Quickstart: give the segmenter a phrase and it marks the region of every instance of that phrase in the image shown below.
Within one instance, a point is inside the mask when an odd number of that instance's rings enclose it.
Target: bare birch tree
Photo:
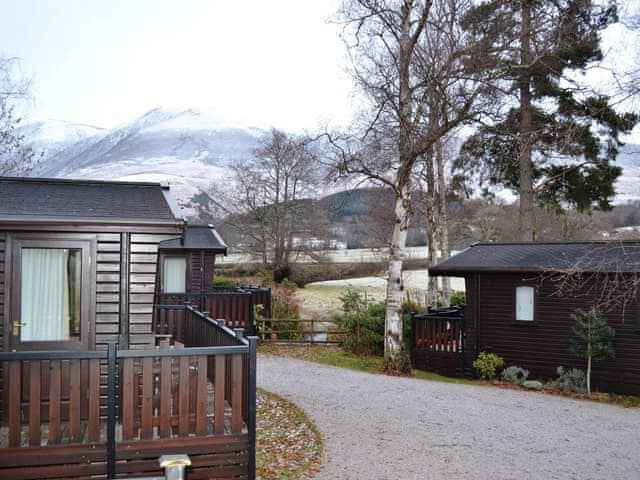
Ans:
[[[447,0],[344,0],[338,14],[338,21],[344,25],[343,36],[351,59],[353,76],[367,103],[362,116],[354,127],[361,133],[332,143],[339,144],[337,167],[338,174],[361,176],[389,187],[394,191],[393,231],[389,247],[389,274],[386,297],[385,332],[385,364],[387,369],[398,371],[405,365],[402,352],[403,255],[412,208],[410,195],[417,162],[447,133],[474,116],[479,105],[478,100],[488,89],[482,80],[490,70],[474,61],[475,45],[466,43],[464,35],[458,27],[457,20],[468,5],[467,1]],[[454,47],[447,54],[447,84],[458,92],[454,103],[442,102],[442,121],[437,126],[430,123],[429,98],[441,83],[439,65],[432,62],[432,39],[439,35],[455,38]],[[439,15],[441,9],[432,7],[436,5],[455,12],[449,23]]]

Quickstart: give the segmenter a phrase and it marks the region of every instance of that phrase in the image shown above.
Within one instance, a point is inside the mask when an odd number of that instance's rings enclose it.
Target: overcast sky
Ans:
[[[344,72],[344,51],[336,26],[326,23],[339,4],[336,0],[190,0],[186,1],[166,0],[93,1],[81,0],[0,0],[0,54],[21,57],[23,71],[33,79],[34,102],[29,120],[55,119],[109,127],[131,120],[158,106],[185,108],[211,108],[223,118],[258,126],[272,125],[292,131],[316,127],[322,122],[346,123],[351,111],[351,81]]]
[[[326,122],[336,125],[346,124],[354,109],[351,81],[345,72],[346,58],[338,27],[326,22],[339,5],[337,0],[0,0],[0,55],[21,57],[23,71],[33,79],[34,104],[31,108],[29,120],[53,119],[109,127],[133,120],[155,107],[200,108],[212,109],[220,119],[261,127],[275,126],[290,131],[313,129]],[[604,35],[606,52],[617,50],[613,65],[629,64],[636,60],[638,37],[620,26]],[[628,0],[637,12],[640,0]]]

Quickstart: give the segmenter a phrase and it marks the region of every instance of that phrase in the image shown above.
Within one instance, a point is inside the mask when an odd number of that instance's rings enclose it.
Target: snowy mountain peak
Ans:
[[[222,116],[213,109],[182,109],[163,107],[158,107],[148,112],[137,120],[128,125],[128,128],[150,132],[159,132],[168,130],[177,131],[210,131],[233,130],[241,130],[256,136],[261,136],[264,130],[249,126],[241,122],[234,122]]]
[[[257,146],[259,139],[266,131],[227,121],[213,110],[161,108],[151,110],[138,119],[110,130],[61,122],[40,122],[21,127],[21,133],[39,151],[44,151],[44,157],[32,174],[36,176],[115,180],[133,180],[166,181],[171,185],[173,194],[184,208],[187,215],[193,217],[197,215],[197,210],[216,208],[215,202],[209,193],[213,183],[219,181],[227,173],[229,164],[249,157]]]
[[[32,143],[74,143],[89,137],[99,135],[105,132],[105,129],[90,125],[67,122],[59,120],[48,120],[29,124],[20,129],[20,134],[25,135]]]

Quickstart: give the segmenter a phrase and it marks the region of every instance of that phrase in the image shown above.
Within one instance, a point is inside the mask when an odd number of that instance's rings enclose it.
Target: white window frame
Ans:
[[[537,294],[535,286],[529,285],[516,285],[514,295],[514,318],[516,322],[520,322],[529,323],[536,322],[536,310]],[[527,307],[528,311],[523,313],[530,313],[530,315],[522,315],[522,310],[529,305],[524,305],[519,308],[520,303],[530,301],[530,311]]]

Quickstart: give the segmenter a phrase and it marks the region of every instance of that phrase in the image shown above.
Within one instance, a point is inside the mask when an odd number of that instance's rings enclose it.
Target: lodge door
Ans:
[[[11,312],[8,328],[9,348],[14,351],[27,350],[72,350],[89,348],[90,308],[91,242],[83,240],[44,240],[33,238],[16,238],[12,246],[12,267]]]

